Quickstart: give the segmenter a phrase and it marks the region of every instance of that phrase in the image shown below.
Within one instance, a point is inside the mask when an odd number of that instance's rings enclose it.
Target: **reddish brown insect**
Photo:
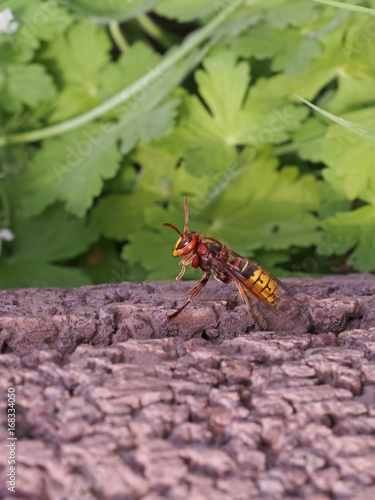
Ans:
[[[191,264],[193,268],[199,268],[205,273],[199,283],[189,290],[191,294],[189,300],[167,318],[172,319],[182,312],[185,308],[198,294],[207,283],[212,273],[218,281],[226,284],[232,282],[236,285],[241,296],[245,301],[249,310],[251,310],[250,298],[257,299],[274,312],[277,313],[276,306],[279,299],[279,287],[285,288],[282,282],[260,267],[257,263],[238,254],[227,247],[221,242],[213,238],[204,236],[188,229],[188,218],[187,197],[184,202],[185,214],[185,221],[184,230],[182,234],[176,227],[168,223],[163,224],[170,227],[181,236],[177,241],[173,255],[174,257],[184,256],[180,262],[182,269],[176,280],[182,279],[187,265]]]

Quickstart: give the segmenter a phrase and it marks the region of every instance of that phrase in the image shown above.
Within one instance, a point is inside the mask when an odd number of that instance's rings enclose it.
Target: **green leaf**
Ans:
[[[249,256],[253,251],[262,247],[268,250],[284,250],[292,245],[307,246],[316,243],[318,222],[312,212],[319,208],[318,188],[319,184],[313,176],[307,175],[300,177],[296,167],[285,167],[279,172],[277,161],[269,157],[265,153],[246,167],[241,175],[236,178],[225,192],[203,212],[201,217],[211,219],[211,225],[204,231],[225,240],[235,251]]]
[[[347,10],[357,12],[373,15],[375,15],[375,9],[371,9],[366,7],[359,6],[351,4],[347,4],[343,2],[341,2],[330,0],[312,0],[315,1],[315,2]]]
[[[182,199],[180,191],[191,188],[196,191],[201,182],[197,177],[192,178],[193,184],[188,183],[189,176],[183,176],[184,167],[175,168],[178,161],[178,153],[172,155],[170,149],[166,151],[164,141],[152,144],[139,146],[132,158],[142,169],[137,187],[132,194],[117,193],[103,196],[93,208],[91,214],[93,221],[102,227],[102,234],[106,237],[121,241],[128,240],[141,229],[143,230],[146,224],[145,211],[151,207],[154,202],[161,202],[175,196],[180,200]],[[157,223],[160,227],[162,222]]]
[[[200,61],[206,51],[206,47],[198,51],[198,47],[204,42],[213,38],[215,32],[227,19],[241,3],[241,0],[233,0],[226,8],[205,26],[188,37],[182,45],[177,49],[173,49],[164,57],[162,61],[157,67],[153,68],[145,75],[128,88],[123,89],[120,93],[98,106],[81,115],[66,121],[61,124],[45,128],[41,130],[32,131],[21,134],[13,134],[6,137],[0,137],[0,146],[10,143],[19,142],[29,142],[47,138],[63,132],[77,128],[111,111],[120,105],[129,106],[131,100],[136,100],[138,91],[153,90],[156,80],[163,81],[165,76],[168,81],[167,87],[170,92],[171,81],[176,85],[186,74],[186,68],[190,69]],[[160,97],[156,98],[154,94],[154,99],[160,103]],[[169,73],[173,75],[169,79]]]
[[[373,36],[371,31],[374,20],[366,16],[351,16],[351,21],[345,33],[345,38],[342,44],[342,52],[345,57],[345,61],[337,75],[337,91],[331,94],[328,100],[324,102],[324,108],[335,116],[368,106],[374,102],[373,95],[373,91],[375,68],[375,46],[373,42]]]
[[[49,60],[53,61],[58,72],[64,82],[72,82],[84,85],[88,87],[97,81],[103,70],[109,62],[109,52],[111,48],[109,37],[102,27],[86,21],[80,21],[75,24],[65,33],[55,38],[43,54],[43,60],[47,62]]]
[[[59,123],[70,118],[78,115],[95,106],[98,102],[98,97],[91,94],[82,85],[70,84],[60,92],[54,102],[54,109],[49,118],[49,123]]]
[[[28,0],[21,0],[21,4],[25,5],[26,7],[21,18],[20,32],[19,34],[24,40],[25,45],[30,38],[35,36],[39,41],[51,41],[58,35],[64,31],[72,23],[72,18],[66,9],[58,4],[58,2],[51,2]]]
[[[340,255],[354,249],[348,259],[347,263],[362,272],[370,272],[375,270],[375,206],[365,206],[350,212],[338,213],[333,217],[326,219],[323,223],[323,228],[326,234],[326,239],[330,244],[318,247],[318,250],[321,254],[326,255],[336,254]]]
[[[234,134],[236,127],[236,114],[247,87],[248,79],[247,73],[248,67],[245,62],[236,71],[234,67],[235,58],[228,53],[223,53],[221,55],[208,58],[203,62],[207,73],[201,71],[196,73],[197,82],[203,98],[207,98],[209,111],[196,96],[185,97],[181,111],[180,125],[174,133],[174,138],[177,143],[184,144],[186,164],[187,169],[191,174],[200,176],[207,175],[213,175],[217,172],[226,168],[234,159],[236,155]],[[232,92],[230,74],[232,70],[238,80],[235,84],[234,92]],[[230,61],[229,71],[226,64]],[[237,90],[241,95],[236,94]]]
[[[344,115],[353,122],[339,118],[339,123],[345,122],[345,126],[333,125],[329,127],[324,143],[323,156],[328,168],[324,172],[324,177],[333,185],[342,190],[346,197],[351,200],[358,197],[375,205],[375,172],[373,159],[375,152],[375,107],[362,110]],[[357,126],[355,121],[362,124]],[[353,135],[354,130],[358,135]]]
[[[127,87],[146,74],[160,62],[161,58],[154,50],[143,42],[137,41],[130,47],[128,51],[120,56],[116,62],[109,63],[105,70],[99,76],[99,91],[100,97],[104,100],[116,94],[123,89]],[[143,87],[140,91],[140,100],[142,97],[142,91],[147,94],[147,89]]]
[[[117,173],[116,176],[110,179],[105,182],[102,194],[104,196],[109,193],[118,194],[131,194],[136,186],[139,178],[139,174],[137,170],[137,166],[131,163],[130,158],[126,158],[122,163],[121,167]]]
[[[352,203],[348,200],[343,192],[335,187],[332,183],[325,182],[320,185],[319,193],[321,204],[319,211],[319,216],[321,219],[325,219],[334,215],[339,212],[345,212],[350,210]]]
[[[319,57],[313,61],[306,69],[295,75],[289,75],[281,74],[271,79],[273,80],[275,88],[279,88],[279,92],[283,91],[288,96],[295,94],[304,95],[306,99],[312,99],[327,85],[339,75],[346,62],[345,54],[342,45],[342,39],[345,35],[345,30],[342,28],[334,31],[325,37],[324,43],[322,44],[323,50]]]
[[[220,170],[233,160],[235,153],[234,146],[237,142],[236,136],[238,125],[238,115],[241,111],[242,104],[249,82],[249,65],[244,62],[236,65],[235,56],[228,52],[220,52],[205,59],[204,64],[205,71],[196,71],[196,78],[201,97],[205,100],[206,106],[195,96],[184,97],[181,112],[180,126],[174,134],[177,142],[185,144],[187,168],[192,173],[200,175],[207,174]],[[210,165],[210,170],[203,170]]]
[[[103,181],[114,176],[118,170],[121,157],[115,143],[119,132],[111,123],[95,122],[74,132],[63,135],[60,139],[51,139],[44,141],[41,149],[35,154],[33,163],[27,172],[14,181],[13,189],[16,189],[19,197],[19,203],[24,214],[29,216],[38,215],[48,206],[57,201],[63,201],[68,212],[78,216],[83,216],[92,203],[94,198],[101,192]]]
[[[135,116],[133,120],[131,120],[131,126],[127,126],[125,133],[121,134],[122,138],[121,151],[124,155],[131,150],[138,140],[144,143],[147,143],[154,139],[156,140],[172,131],[175,123],[175,118],[177,114],[177,106],[179,103],[179,99],[170,99],[146,113],[141,113]]]
[[[15,236],[13,247],[12,261],[28,261],[33,260],[37,261],[52,262],[72,258],[86,250],[92,242],[97,239],[100,231],[100,226],[97,224],[89,223],[84,219],[80,219],[67,214],[60,205],[55,205],[50,207],[42,214],[38,217],[31,220],[20,215],[16,215],[13,228]]]
[[[201,210],[224,191],[236,176],[244,161],[241,156],[236,153],[235,160],[222,170],[194,176],[187,167],[186,162],[181,160],[181,156],[184,149],[184,144],[177,141],[175,137],[168,136],[157,142],[154,142],[150,145],[143,145],[137,149],[134,159],[142,168],[140,187],[148,192],[150,199],[170,200],[177,204],[187,195],[190,201],[190,213],[199,214]],[[212,159],[209,159],[209,166]],[[203,170],[204,165],[200,164]]]
[[[128,103],[120,106],[114,110],[113,114],[122,120],[120,135],[121,141],[121,150],[123,154],[129,152],[137,142],[141,141],[145,143],[159,138],[169,133],[175,125],[175,119],[179,102],[177,98],[166,99],[176,86],[200,57],[194,52],[180,62],[170,71],[158,76],[153,75],[149,68],[158,63],[160,57],[142,43],[135,43],[116,65],[111,65],[108,74],[102,79],[103,91],[113,93],[117,92],[119,86],[125,82],[129,85],[141,77],[142,71],[149,76],[148,85],[141,86],[138,94]]]
[[[178,266],[178,262],[174,262],[173,255],[173,250],[176,239],[166,237],[168,233],[163,234],[147,230],[138,232],[133,234],[130,243],[124,246],[121,256],[126,261],[140,265],[147,271],[148,280],[173,280],[181,270]],[[196,274],[199,278],[199,273]]]
[[[98,238],[100,228],[97,224],[89,223],[84,219],[79,219],[69,215],[58,205],[54,205],[40,216],[31,220],[15,214],[12,228],[15,235],[10,258],[4,257],[0,264],[0,288],[39,286],[79,286],[90,283],[90,279],[80,270],[57,264],[58,261],[69,259],[87,250],[90,245]]]
[[[195,175],[213,175],[217,172],[227,170],[236,160],[236,145],[251,144],[259,149],[270,143],[277,143],[287,140],[291,131],[295,130],[306,115],[306,111],[302,107],[287,103],[286,98],[290,91],[289,87],[282,87],[276,79],[259,80],[250,90],[246,98],[250,79],[248,62],[236,63],[235,55],[227,51],[218,51],[204,60],[204,71],[200,70],[195,73],[199,91],[204,103],[196,96],[184,97],[179,127],[173,133],[176,141],[185,144],[185,158],[188,171]]]
[[[269,9],[266,15],[266,19],[270,24],[270,25],[279,29],[283,29],[289,26],[300,26],[306,22],[309,21],[317,15],[317,6],[312,3],[308,3],[304,0],[287,0],[283,2],[278,2]]]
[[[9,64],[0,68],[0,104],[7,112],[20,112],[26,105],[30,108],[36,108],[46,102],[50,102],[55,95],[55,88],[51,76],[47,74],[45,69],[41,64],[18,65]]]
[[[0,60],[15,63],[23,63],[31,60],[35,51],[40,47],[42,41],[50,41],[55,36],[63,32],[69,25],[72,21],[71,17],[63,7],[59,6],[57,2],[34,0],[8,0],[1,3],[0,11],[6,8],[11,9],[15,19],[19,24],[17,31],[11,35],[11,39],[4,44],[0,42]]]
[[[134,160],[138,165],[142,165],[142,171],[138,189],[131,195],[117,194],[102,198],[93,209],[92,215],[103,227],[103,236],[121,241],[125,240],[143,224],[143,218],[142,214],[145,207],[158,200],[163,200],[187,190],[197,193],[205,186],[212,182],[212,177],[204,180],[189,176],[183,166],[177,169],[175,168],[179,159],[182,145],[176,147],[175,143],[172,147],[170,137],[159,141],[154,141],[151,146],[144,145],[155,135],[160,135],[164,117],[171,117],[170,113],[174,111],[177,100],[170,100],[148,113],[137,116],[126,128],[127,141],[135,139],[139,137],[143,138],[143,145],[139,146],[134,156]],[[153,115],[161,118],[152,120]],[[135,125],[138,120],[139,125],[138,130]],[[176,148],[175,152],[171,152],[172,148]],[[165,129],[161,131],[165,133]]]
[[[152,9],[157,2],[157,0],[133,0],[125,2],[122,0],[73,0],[65,0],[65,3],[74,11],[81,16],[89,17],[93,17],[97,20],[108,21],[112,19],[117,19],[123,21],[131,19],[139,15]]]
[[[94,223],[103,228],[102,232],[103,236],[120,241],[128,240],[131,234],[137,231],[137,229],[143,225],[144,217],[142,211],[142,206],[149,206],[152,199],[149,192],[141,189],[134,195],[128,195],[114,194],[101,198],[98,203],[93,209],[92,214],[92,218]]]
[[[175,98],[157,105],[173,88],[185,72],[191,61],[190,57],[174,68],[170,75],[153,84],[140,103],[136,103],[134,110],[130,108],[120,109],[125,115],[118,124],[99,122],[64,135],[59,139],[46,140],[41,151],[37,152],[34,159],[34,164],[23,178],[18,189],[23,193],[21,204],[30,215],[38,214],[47,206],[57,200],[66,202],[66,209],[75,215],[82,215],[91,206],[93,198],[100,193],[104,180],[114,176],[119,166],[120,154],[116,147],[116,142],[119,136],[122,140],[123,151],[128,150],[140,139],[148,141],[168,133],[174,123],[175,109],[178,102]]]
[[[32,287],[77,287],[93,283],[88,276],[79,269],[69,268],[65,266],[51,265],[44,262],[34,261],[11,262],[3,260],[0,264],[0,288],[4,289]]]
[[[334,115],[343,114],[368,106],[368,104],[372,102],[372,96],[374,84],[373,76],[362,77],[362,75],[352,74],[346,72],[338,77],[338,87],[337,91],[331,100],[326,104],[327,110]]]
[[[216,4],[210,0],[162,0],[157,3],[156,12],[160,15],[169,18],[175,19],[184,22],[199,18],[203,18],[210,14],[215,13],[220,7],[220,3]]]
[[[296,147],[297,152],[300,158],[314,162],[319,162],[323,161],[323,148],[327,126],[322,121],[315,117],[312,117],[302,123],[299,129],[292,135],[293,141],[291,145]]]
[[[178,175],[180,169],[176,170],[176,166],[178,162],[180,154],[179,150],[173,152],[170,146],[169,137],[148,145],[139,145],[133,155],[132,159],[137,165],[141,165],[141,171],[138,189],[134,193],[137,197],[140,189],[146,193],[145,196],[149,196],[151,201],[157,199],[162,200],[166,200],[173,195],[176,186],[173,186],[174,175]],[[140,207],[145,202],[143,193],[140,199]]]
[[[235,53],[242,57],[254,57],[258,59],[272,58],[271,68],[276,72],[284,70],[286,74],[294,75],[305,69],[310,65],[312,60],[316,59],[319,55],[321,51],[321,44],[314,38],[307,38],[294,29],[290,29],[279,30],[266,25],[257,25],[241,36],[234,39],[231,46]]]
[[[294,130],[298,129],[300,124],[306,116],[306,112],[299,106],[287,102],[290,91],[290,83],[286,80],[279,79],[277,76],[269,79],[259,79],[250,91],[244,107],[244,112],[239,118],[239,125],[238,142],[253,145],[257,148],[261,148],[268,144],[278,144],[286,141]]]
[[[203,64],[205,71],[199,70],[195,73],[195,78],[201,95],[211,112],[212,119],[210,121],[211,128],[214,128],[214,133],[224,140],[229,144],[236,144],[235,135],[236,136],[238,115],[241,109],[249,83],[249,74],[250,70],[249,65],[245,62],[236,63],[236,57],[230,52],[221,52],[205,59]]]
[[[42,54],[42,61],[53,69],[63,87],[55,103],[55,110],[49,121],[53,122],[63,120],[80,113],[100,103],[98,85],[103,73],[106,69],[110,61],[109,53],[111,46],[109,37],[102,27],[86,21],[82,21],[75,24],[65,33],[56,37]]]

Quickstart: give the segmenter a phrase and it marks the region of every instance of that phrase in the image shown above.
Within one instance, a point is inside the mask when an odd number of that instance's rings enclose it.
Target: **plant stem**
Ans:
[[[161,44],[164,47],[170,47],[171,43],[171,38],[167,34],[163,32],[158,25],[151,20],[147,15],[140,15],[137,19],[139,23],[146,33]]]
[[[183,57],[194,49],[207,39],[209,35],[214,32],[217,27],[221,25],[236,8],[241,5],[242,0],[233,0],[228,6],[209,23],[199,30],[187,37],[178,49],[172,48],[158,65],[135,82],[123,90],[100,105],[79,116],[56,125],[33,131],[23,133],[0,137],[0,147],[12,143],[23,143],[36,141],[64,133],[79,127],[103,115],[129,100],[140,91],[144,92],[148,85],[152,85],[155,80],[160,77],[167,71],[173,68]]]
[[[344,4],[346,3],[330,0],[313,0],[313,1],[327,5],[333,6],[339,8],[352,11],[357,12],[373,15],[375,15],[375,9],[367,8],[368,7],[359,6],[351,4]]]
[[[109,30],[112,37],[115,42],[121,51],[122,53],[126,53],[129,49],[129,46],[121,30],[118,22],[113,20],[109,24]]]
[[[320,138],[315,138],[308,141],[300,142],[294,142],[279,146],[274,147],[273,153],[275,156],[279,156],[295,152],[302,148],[307,147],[309,147],[317,145],[323,140],[323,137],[318,137]]]

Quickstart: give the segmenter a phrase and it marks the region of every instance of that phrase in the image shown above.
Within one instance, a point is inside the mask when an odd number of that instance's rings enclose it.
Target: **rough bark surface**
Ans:
[[[185,301],[190,283],[111,284],[77,289],[36,289],[0,291],[0,365],[1,407],[0,498],[39,500],[162,500],[339,499],[374,500],[375,488],[375,277],[366,274],[321,279],[285,280],[291,291],[281,302],[279,316],[259,306],[251,316],[234,288],[212,282],[182,314],[168,323],[166,316]],[[16,388],[17,481],[16,494],[8,492],[6,483],[7,459],[6,391],[10,386]],[[260,324],[266,324],[269,331],[259,331]]]

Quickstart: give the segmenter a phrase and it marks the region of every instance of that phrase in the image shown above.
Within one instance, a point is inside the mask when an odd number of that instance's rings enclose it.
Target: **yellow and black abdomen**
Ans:
[[[252,290],[255,296],[259,297],[262,300],[267,300],[270,304],[275,305],[277,304],[279,296],[277,285],[270,275],[257,264],[255,262],[245,259],[241,259],[236,265],[248,285]]]

